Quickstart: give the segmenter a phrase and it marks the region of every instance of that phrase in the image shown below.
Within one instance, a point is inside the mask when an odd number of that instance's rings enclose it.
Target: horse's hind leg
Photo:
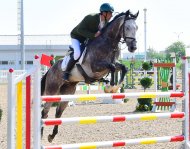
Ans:
[[[57,108],[56,107],[56,112],[55,116],[56,118],[60,118],[63,112],[66,108],[68,104],[68,102],[61,102]],[[55,136],[58,132],[58,125],[55,125],[52,133],[53,134],[49,134],[48,139],[49,142],[52,142]]]
[[[60,88],[60,95],[73,94],[75,93],[77,82],[73,82],[75,83],[71,83],[63,84]],[[61,102],[58,107],[57,107],[55,116],[56,118],[60,118],[63,112],[66,108],[68,104],[68,102]],[[51,142],[52,142],[54,138],[58,132],[58,125],[55,125],[53,130],[52,135],[51,133],[48,137],[48,141]]]
[[[41,118],[44,119],[48,117],[48,113],[52,104],[51,102],[48,102],[44,104],[44,107],[41,113]],[[44,127],[41,127],[41,139],[43,136],[43,131]]]

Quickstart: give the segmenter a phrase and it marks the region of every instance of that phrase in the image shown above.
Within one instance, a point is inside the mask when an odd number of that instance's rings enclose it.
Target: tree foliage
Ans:
[[[152,48],[147,49],[147,58],[150,59],[167,59],[169,60],[171,56],[171,53],[175,52],[173,53],[175,53],[177,62],[179,62],[180,57],[185,56],[185,49],[186,47],[184,43],[180,41],[176,41],[178,42],[175,42],[168,46],[165,51],[159,52],[156,51]]]
[[[152,69],[152,64],[151,66],[149,62],[145,62],[142,64],[142,68],[147,71]]]
[[[156,59],[165,59],[165,54],[163,53],[158,52],[153,49],[154,48],[151,48],[147,49],[146,53],[147,51],[147,59],[151,59],[149,60]]]
[[[148,87],[149,89],[152,84],[152,79],[148,77],[145,77],[140,80],[140,84],[143,86],[144,90],[145,91]]]
[[[179,62],[179,59],[183,56],[185,56],[185,44],[183,42],[179,41],[172,43],[169,47],[168,46],[166,50],[167,56],[167,57],[171,55],[169,54],[173,52],[175,53],[177,62]]]

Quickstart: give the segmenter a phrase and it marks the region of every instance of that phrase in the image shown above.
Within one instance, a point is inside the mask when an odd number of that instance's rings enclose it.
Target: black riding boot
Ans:
[[[70,72],[75,64],[76,62],[77,61],[73,59],[75,58],[71,57],[67,65],[67,67],[64,73],[63,78],[66,82],[69,82],[69,78]]]

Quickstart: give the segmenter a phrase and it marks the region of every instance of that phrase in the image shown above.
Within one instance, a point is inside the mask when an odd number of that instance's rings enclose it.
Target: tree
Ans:
[[[158,52],[153,49],[154,48],[151,48],[147,49],[147,59],[151,59],[149,60],[156,59],[165,59],[165,54],[162,52]]]
[[[180,57],[185,56],[185,44],[183,42],[179,41],[172,43],[168,48],[167,46],[166,52],[167,50],[167,55],[168,57],[170,53],[174,52],[176,56],[176,61],[178,62],[180,58]]]
[[[156,57],[156,52],[153,48],[149,48],[149,50],[148,48],[146,52],[147,54],[147,59],[151,59]]]

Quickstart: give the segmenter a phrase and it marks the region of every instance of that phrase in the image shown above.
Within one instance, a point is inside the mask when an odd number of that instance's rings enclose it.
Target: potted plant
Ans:
[[[138,105],[136,107],[136,111],[151,111],[152,107],[152,98],[140,98],[136,99],[138,100]],[[140,84],[141,84],[144,90],[145,93],[146,89],[151,87],[152,83],[152,79],[148,77],[147,78],[145,74],[145,77],[140,80]],[[146,71],[151,69],[152,68],[150,64],[148,62],[144,62],[142,65],[142,68]]]

